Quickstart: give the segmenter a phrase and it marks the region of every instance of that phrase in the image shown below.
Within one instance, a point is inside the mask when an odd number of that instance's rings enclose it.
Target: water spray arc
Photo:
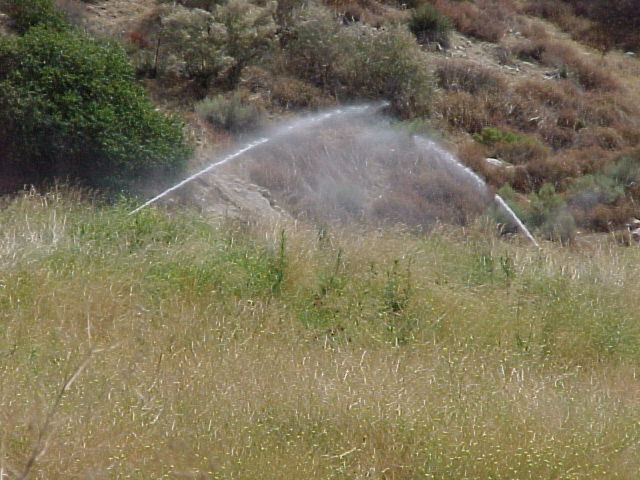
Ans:
[[[489,192],[486,183],[472,170],[460,162],[453,154],[442,147],[434,141],[421,136],[415,135],[413,138],[417,147],[429,152],[435,152],[445,163],[464,174],[473,181],[478,188],[484,193]],[[505,212],[518,227],[531,243],[538,248],[540,248],[538,243],[531,233],[520,219],[499,194],[495,194],[494,200],[498,207]]]
[[[388,102],[373,103],[339,108],[294,120],[282,126],[275,129],[268,135],[255,139],[186,178],[155,196],[129,213],[130,216],[136,213],[212,170],[236,159],[241,156],[266,144],[282,138],[291,133],[319,125],[329,120],[339,121],[359,117],[369,116],[388,106]],[[416,149],[429,159],[432,164],[453,174],[457,179],[470,181],[473,185],[474,190],[485,196],[489,195],[489,190],[484,180],[468,167],[463,164],[450,152],[433,140],[415,134],[412,138]],[[524,224],[515,213],[499,195],[495,195],[494,200],[496,204],[514,223],[532,244],[539,248],[539,244]],[[391,126],[385,123],[387,132]]]
[[[129,216],[136,213],[206,173],[231,161],[260,146],[295,130],[297,130],[321,123],[335,117],[347,117],[351,115],[362,115],[375,112],[388,106],[389,102],[377,102],[379,103],[338,108],[327,112],[296,120],[293,122],[277,129],[269,136],[259,138],[246,144],[241,148],[235,151],[195,173],[157,195],[130,212]]]
[[[495,201],[502,210],[515,222],[518,227],[533,244],[535,246],[540,249],[540,246],[536,240],[521,220],[509,206],[500,195],[496,194],[494,197]]]

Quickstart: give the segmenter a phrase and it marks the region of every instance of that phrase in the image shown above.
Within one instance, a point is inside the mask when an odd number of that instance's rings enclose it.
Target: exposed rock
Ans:
[[[513,168],[513,165],[509,164],[509,163],[499,159],[495,158],[486,158],[485,161],[487,164],[493,167],[500,168]]]
[[[289,215],[277,206],[267,190],[251,183],[247,183],[231,174],[216,172],[200,178],[195,181],[189,187],[189,196],[206,214],[216,217],[250,220],[280,221],[289,218]]]

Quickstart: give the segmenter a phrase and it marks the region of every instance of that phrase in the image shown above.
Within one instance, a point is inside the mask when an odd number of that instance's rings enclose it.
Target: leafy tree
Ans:
[[[189,77],[200,78],[205,84],[216,78],[233,64],[233,59],[224,53],[224,46],[227,41],[227,34],[225,26],[217,22],[212,12],[201,9],[191,9],[178,5],[166,7],[161,17],[160,42],[160,48],[165,59],[163,70],[174,70]]]
[[[294,74],[305,79],[326,90],[333,90],[337,89],[336,81],[338,68],[343,50],[349,50],[350,55],[353,49],[349,46],[354,43],[342,39],[341,29],[334,16],[328,9],[315,6],[309,6],[299,12],[297,16],[293,19],[288,41],[285,48],[287,55],[287,64]]]
[[[361,31],[345,29],[343,36],[355,34],[355,50],[352,55],[345,55],[346,51],[342,52],[340,73],[349,95],[371,98],[381,98],[390,100],[398,114],[405,117],[413,117],[427,114],[433,82],[431,73],[422,52],[409,31],[404,27],[397,26],[382,30],[368,29]]]
[[[35,183],[56,177],[83,179],[92,186],[115,189],[130,188],[142,179],[163,179],[178,171],[190,154],[190,148],[185,141],[180,122],[155,111],[140,85],[135,82],[133,70],[125,53],[120,46],[92,40],[73,30],[59,30],[37,25],[29,28],[23,36],[0,38],[0,170],[15,179],[14,184]]]
[[[226,75],[226,79],[230,87],[235,87],[240,78],[243,69],[253,60],[269,48],[274,38],[276,28],[273,18],[274,12],[269,8],[255,5],[243,0],[233,0],[228,3],[217,7],[215,15],[217,20],[226,28],[227,38],[225,45],[225,53],[234,61]]]

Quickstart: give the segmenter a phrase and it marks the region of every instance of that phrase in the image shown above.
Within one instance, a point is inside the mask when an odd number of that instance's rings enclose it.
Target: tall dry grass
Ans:
[[[6,478],[20,478],[31,458],[30,478],[208,478],[229,479],[408,478],[634,479],[639,468],[640,446],[638,359],[638,248],[621,249],[605,241],[589,245],[589,254],[545,245],[542,252],[498,239],[482,224],[463,231],[442,229],[422,238],[397,229],[361,230],[329,226],[318,231],[309,226],[253,227],[238,224],[212,225],[189,211],[168,213],[152,209],[127,217],[131,205],[96,206],[70,192],[32,193],[4,201],[0,215],[0,469]],[[79,371],[74,383],[65,391],[62,384]],[[43,423],[60,397],[49,426]],[[83,372],[78,369],[94,351]]]

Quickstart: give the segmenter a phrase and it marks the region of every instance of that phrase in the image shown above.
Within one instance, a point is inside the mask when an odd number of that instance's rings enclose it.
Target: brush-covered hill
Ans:
[[[633,33],[639,16],[634,2],[618,2],[616,8],[607,10],[600,1],[566,2],[496,0],[468,1],[438,0],[403,3],[368,1],[301,2],[197,1],[59,0],[56,5],[77,29],[94,38],[118,40],[125,48],[139,80],[160,108],[178,113],[187,121],[203,162],[222,148],[259,128],[298,113],[365,99],[385,99],[391,102],[391,114],[409,131],[436,136],[502,194],[529,226],[550,237],[571,239],[576,229],[605,232],[623,228],[640,213],[636,204],[640,198],[640,114],[638,42]],[[427,187],[418,185],[408,188],[406,182],[395,186],[397,204],[412,205]],[[15,18],[3,18],[5,31],[21,33]],[[5,0],[4,12],[24,2]],[[394,220],[412,224],[400,211]],[[254,180],[270,178],[254,171]],[[28,0],[34,4],[45,5],[49,0]],[[259,188],[273,189],[273,185],[263,181]],[[272,170],[271,163],[264,161],[264,170]]]

